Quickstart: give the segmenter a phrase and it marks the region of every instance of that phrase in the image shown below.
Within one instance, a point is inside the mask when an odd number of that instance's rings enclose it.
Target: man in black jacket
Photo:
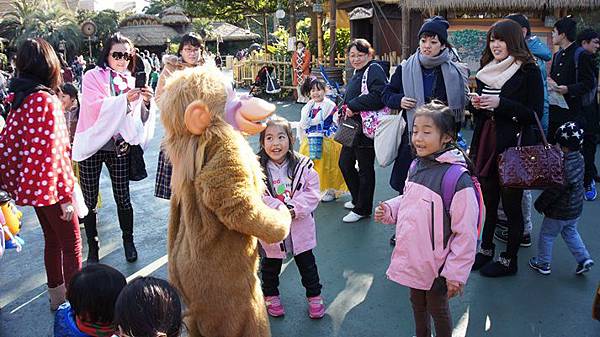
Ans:
[[[594,69],[591,56],[586,53],[579,53],[578,59],[575,57],[578,46],[574,42],[576,39],[576,23],[571,17],[566,17],[557,21],[552,32],[552,36],[553,44],[560,46],[560,50],[554,54],[550,75],[548,82],[549,90],[564,96],[568,108],[564,108],[557,105],[553,105],[551,101],[549,116],[548,138],[551,143],[555,143],[554,136],[557,128],[564,123],[568,121],[576,121],[583,125],[582,113],[583,97],[593,89],[594,83]]]
[[[593,75],[594,84],[592,90],[583,96],[582,109],[582,117],[585,122],[584,127],[585,133],[582,151],[584,157],[585,163],[584,185],[585,191],[585,199],[589,201],[595,200],[597,196],[595,181],[598,174],[595,164],[595,156],[598,139],[600,132],[600,118],[598,108],[597,94],[598,80],[598,67],[594,62],[593,66],[594,70]],[[577,43],[580,49],[579,54],[584,53],[594,58],[600,46],[600,35],[592,29],[585,29],[578,34]]]

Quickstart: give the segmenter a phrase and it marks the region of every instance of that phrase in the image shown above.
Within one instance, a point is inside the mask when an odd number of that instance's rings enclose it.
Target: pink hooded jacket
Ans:
[[[442,198],[441,184],[444,174],[451,164],[467,165],[462,152],[453,149],[431,158],[418,158],[416,165],[410,169],[403,195],[386,201],[384,205],[385,214],[383,223],[396,224],[396,239],[398,243],[394,249],[387,275],[390,280],[415,289],[430,290],[435,279],[440,276],[452,281],[457,281],[464,285],[467,281],[476,252],[477,239],[478,203],[471,179],[467,174],[463,174],[457,183],[449,214],[445,214]]]
[[[316,228],[313,213],[320,201],[320,196],[319,177],[316,171],[314,170],[312,161],[306,157],[296,154],[300,158],[292,177],[291,188],[292,194],[290,199],[287,203],[288,206],[293,208],[295,212],[295,217],[292,221],[290,230],[290,234],[286,241],[291,238],[292,248],[292,253],[296,255],[312,249],[316,247]],[[267,165],[268,172],[265,172],[270,182],[278,179],[281,180],[288,176],[288,161],[278,166],[270,160]],[[284,242],[269,244],[259,240],[260,244],[268,258],[285,258],[287,253]],[[263,196],[263,201],[269,206],[273,208],[277,208],[285,203],[274,196],[273,187],[267,189],[268,195]]]

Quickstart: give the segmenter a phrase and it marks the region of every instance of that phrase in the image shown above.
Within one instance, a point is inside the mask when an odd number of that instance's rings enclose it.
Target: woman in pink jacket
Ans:
[[[417,337],[431,336],[430,317],[434,319],[436,336],[447,337],[452,336],[452,322],[447,299],[461,293],[469,275],[476,251],[479,204],[468,169],[466,157],[453,143],[455,132],[454,118],[451,110],[439,102],[435,101],[418,109],[414,118],[412,140],[417,159],[411,165],[403,195],[381,203],[375,211],[375,221],[396,225],[396,237],[399,244],[395,246],[386,276],[393,281],[410,288],[410,296],[415,320]],[[454,184],[448,183],[450,174],[455,176]],[[447,189],[445,202],[442,196]]]
[[[292,216],[292,222],[289,236],[282,242],[270,245],[260,240],[263,256],[261,263],[262,288],[269,315],[276,317],[283,316],[285,312],[280,300],[278,287],[279,283],[279,275],[283,260],[288,253],[292,253],[300,273],[303,285],[306,289],[309,317],[315,319],[323,318],[325,312],[318,272],[312,249],[316,247],[316,229],[313,214],[320,201],[319,174],[314,170],[312,162],[306,157],[294,152],[292,130],[286,119],[276,117],[271,119],[267,124],[267,128],[260,134],[260,144],[261,148],[258,155],[266,177],[267,190],[263,200],[269,207],[278,208],[282,205],[286,205]]]

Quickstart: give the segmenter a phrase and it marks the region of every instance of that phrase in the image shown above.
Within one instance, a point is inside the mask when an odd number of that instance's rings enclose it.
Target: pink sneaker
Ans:
[[[284,315],[285,311],[283,305],[281,304],[280,297],[278,296],[265,296],[264,300],[267,307],[267,311],[270,316],[275,317],[280,317]]]
[[[309,317],[312,319],[319,319],[325,316],[325,309],[324,302],[323,298],[320,296],[316,296],[314,297],[309,297],[308,299],[309,307],[308,311],[309,313]]]

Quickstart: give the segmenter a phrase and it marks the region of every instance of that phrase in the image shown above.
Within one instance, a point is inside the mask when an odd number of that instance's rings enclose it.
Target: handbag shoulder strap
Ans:
[[[376,62],[372,62],[367,68],[364,73],[362,77],[361,84],[361,95],[365,95],[369,94],[368,85],[367,87],[368,75],[369,69],[374,65],[378,66],[383,71],[384,71],[382,66],[378,63]]]

